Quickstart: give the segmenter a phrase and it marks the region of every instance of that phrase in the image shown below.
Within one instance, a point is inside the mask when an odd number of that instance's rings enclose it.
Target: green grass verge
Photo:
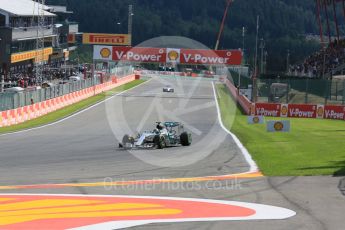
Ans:
[[[310,119],[289,119],[291,122],[291,133],[267,133],[265,125],[247,125],[247,116],[243,115],[238,109],[236,115],[230,115],[228,108],[235,105],[227,88],[223,85],[217,85],[217,89],[219,97],[219,101],[222,118],[224,125],[236,135],[248,150],[264,175],[269,176],[299,176],[322,175],[333,175],[338,176],[345,175],[345,121]],[[267,117],[266,120],[273,120],[278,118],[271,118]],[[232,126],[230,121],[234,119]]]
[[[102,93],[91,97],[74,104],[53,112],[41,117],[13,126],[0,128],[0,134],[18,131],[36,127],[51,123],[59,120],[71,115],[88,107],[99,102],[104,100],[107,96],[127,90],[136,86],[144,82],[146,80],[136,80],[131,82]]]

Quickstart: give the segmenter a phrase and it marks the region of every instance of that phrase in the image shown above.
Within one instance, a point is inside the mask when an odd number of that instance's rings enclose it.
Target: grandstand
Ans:
[[[67,11],[66,7],[58,6],[44,6],[44,12],[45,22],[43,26],[44,42],[44,50],[38,50],[36,45],[37,43],[39,25],[38,20],[39,16],[38,3],[31,0],[0,0],[0,75],[3,87],[1,87],[1,91],[5,87],[19,86],[24,87],[36,85],[43,82],[37,82],[34,73],[34,65],[42,59],[46,67],[51,66],[58,67],[68,59],[70,52],[75,49],[74,44],[69,45],[67,40],[68,34],[78,33],[78,23],[69,23],[68,19],[72,12]],[[45,72],[46,76],[50,74]]]
[[[340,16],[345,23],[345,1],[341,0],[315,0],[316,8],[316,16],[319,27],[320,34],[321,48],[318,52],[310,56],[302,63],[298,65],[292,65],[288,70],[288,74],[295,76],[316,78],[331,79],[335,75],[343,75],[345,72],[345,42],[340,33],[339,27],[340,22],[339,7],[342,7],[342,11],[344,15]],[[333,17],[336,34],[331,34],[331,29],[330,18]],[[327,39],[324,38],[325,32],[322,21],[326,19],[326,31]]]

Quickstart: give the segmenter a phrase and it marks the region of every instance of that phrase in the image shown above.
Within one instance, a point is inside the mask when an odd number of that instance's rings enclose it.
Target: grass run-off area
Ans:
[[[19,124],[8,127],[4,127],[0,128],[0,134],[28,129],[41,126],[47,124],[60,120],[75,113],[84,109],[92,105],[104,100],[108,96],[127,90],[136,86],[144,82],[144,80],[136,80],[115,88],[109,91],[104,92],[86,99],[74,104],[58,110],[41,117]]]
[[[283,118],[291,120],[291,132],[287,133],[267,133],[265,125],[251,125],[247,124],[247,116],[243,115],[238,108],[235,116],[229,113],[229,106],[235,106],[227,88],[222,85],[218,85],[217,87],[222,118],[224,125],[236,135],[248,150],[264,175],[269,176],[298,176],[321,175],[333,175],[338,176],[345,175],[345,121],[314,119],[305,119],[295,118],[297,119]],[[276,118],[265,117],[266,121],[276,119]]]

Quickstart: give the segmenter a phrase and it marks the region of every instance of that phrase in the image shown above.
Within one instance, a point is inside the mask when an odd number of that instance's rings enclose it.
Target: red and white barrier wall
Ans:
[[[26,121],[34,119],[49,113],[73,104],[93,96],[122,85],[132,81],[139,78],[135,74],[120,78],[112,77],[112,81],[107,82],[78,91],[58,97],[31,105],[22,107],[16,109],[4,111],[0,112],[0,127],[9,126],[22,123]]]
[[[227,87],[231,93],[234,98],[241,107],[245,113],[245,114],[249,115],[251,112],[252,102],[246,97],[242,95],[239,95],[239,92],[237,88],[227,79],[225,79],[224,82]]]

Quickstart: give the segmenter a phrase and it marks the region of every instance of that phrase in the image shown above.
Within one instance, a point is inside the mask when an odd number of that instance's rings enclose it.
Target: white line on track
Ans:
[[[220,109],[216,91],[215,86],[213,81],[212,83],[213,91],[216,103],[217,111],[218,115],[218,119],[219,123],[223,130],[229,134],[233,139],[240,150],[245,159],[249,165],[250,167],[250,169],[247,173],[260,171],[259,170],[258,167],[248,151],[243,145],[236,135],[234,134],[225,127],[222,121]]]

